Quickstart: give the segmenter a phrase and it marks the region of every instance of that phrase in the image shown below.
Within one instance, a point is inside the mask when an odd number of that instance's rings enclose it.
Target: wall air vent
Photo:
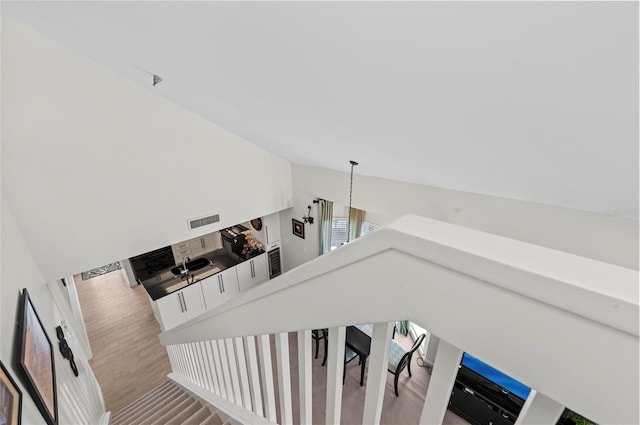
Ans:
[[[215,215],[208,216],[200,218],[194,219],[192,219],[188,221],[189,229],[191,230],[207,225],[219,222],[220,220],[219,214],[215,214]]]

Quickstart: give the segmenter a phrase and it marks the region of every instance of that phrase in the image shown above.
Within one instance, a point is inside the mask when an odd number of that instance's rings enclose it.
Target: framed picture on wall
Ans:
[[[293,234],[299,237],[304,239],[305,238],[305,234],[304,223],[295,219],[292,219],[292,224]]]
[[[18,321],[20,340],[17,356],[17,368],[23,378],[23,383],[48,425],[54,425],[58,423],[58,413],[55,372],[54,353],[51,342],[33,304],[28,292],[25,287],[22,294],[21,310]]]
[[[0,362],[0,424],[15,425],[20,425],[21,420],[22,394],[15,382],[2,362]]]

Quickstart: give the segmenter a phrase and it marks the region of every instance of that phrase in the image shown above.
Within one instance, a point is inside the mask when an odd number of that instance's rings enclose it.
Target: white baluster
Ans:
[[[463,351],[444,340],[440,339],[436,353],[435,360],[423,408],[420,424],[441,424],[448,406],[449,399],[456,379]]]
[[[213,392],[213,385],[211,377],[210,366],[206,350],[205,342],[199,342],[198,345],[203,364],[203,369],[204,375],[203,379],[204,381],[205,387],[208,391]]]
[[[346,328],[342,326],[340,327],[329,328],[328,341],[327,376],[326,401],[326,424],[329,425],[339,424],[341,413],[342,387],[344,366],[345,344]]]
[[[215,362],[218,381],[219,382],[220,396],[226,399],[228,399],[224,378],[223,367],[220,355],[219,345],[217,340],[215,341],[211,341],[212,348]]]
[[[312,424],[312,365],[311,342],[311,329],[297,332],[298,344],[299,392],[300,406],[300,424]]]
[[[211,372],[211,376],[213,385],[213,390],[217,395],[221,395],[220,385],[219,383],[218,376],[216,368],[216,363],[214,355],[214,349],[212,346],[213,341],[206,341],[205,344],[207,357]]]
[[[250,389],[249,388],[249,384],[246,359],[244,345],[242,337],[236,337],[234,340],[235,349],[237,361],[238,369],[240,377],[241,389],[242,393],[243,405],[247,410],[252,410]]]
[[[547,423],[553,424],[557,423],[565,408],[566,407],[552,399],[532,389],[527,399],[524,404],[520,413],[515,423],[517,425],[533,425]]]
[[[187,343],[186,345],[185,343],[185,348],[187,355],[188,364],[190,372],[190,381],[195,383],[197,378],[196,368],[193,353],[192,347],[191,343]]]
[[[228,358],[229,364],[229,368],[233,393],[236,404],[242,406],[242,397],[240,389],[240,382],[238,373],[238,369],[237,358],[234,347],[233,340],[230,338],[225,339],[226,350]]]
[[[265,418],[277,423],[275,401],[275,396],[273,378],[270,343],[269,335],[264,335],[258,336],[258,348],[260,359],[260,367],[264,393],[265,397]]]
[[[220,354],[220,357],[225,386],[227,397],[227,399],[231,401],[235,401],[232,383],[231,384],[231,379],[229,363],[228,357],[224,340],[218,340],[218,346]]]
[[[284,425],[288,425],[293,423],[290,369],[289,349],[288,332],[275,334],[275,341],[277,373],[279,393],[280,409],[280,423]]]
[[[388,371],[390,344],[395,323],[389,322],[387,323],[375,323],[373,328],[369,360],[368,361],[367,384],[365,398],[363,420],[363,424],[380,424],[381,414]]]
[[[186,367],[184,376],[190,381],[193,381],[192,364],[189,354],[188,344],[184,343],[186,344],[181,344],[182,354],[183,352],[183,357],[185,361],[185,365]]]
[[[253,411],[260,416],[264,416],[262,400],[262,394],[260,384],[255,337],[253,336],[248,336],[244,338],[246,352],[245,350],[248,361],[249,376],[252,402],[254,409]]]
[[[197,355],[196,350],[195,343],[190,343],[188,344],[189,350],[193,372],[193,379],[192,381],[197,384],[200,385],[200,378],[199,363],[197,359]]]
[[[178,366],[179,364],[178,371],[177,371],[180,376],[184,377],[186,376],[185,369],[185,363],[183,357],[182,348],[181,344],[177,344],[175,345],[174,346],[174,351],[176,356],[178,360]]]
[[[201,354],[199,341],[198,342],[193,343],[193,350],[196,361],[198,376],[198,383],[201,387],[206,388],[206,374],[204,366],[204,362]]]
[[[177,371],[177,367],[176,360],[173,354],[173,345],[168,345],[164,348],[166,348],[170,363],[172,372],[176,372]]]

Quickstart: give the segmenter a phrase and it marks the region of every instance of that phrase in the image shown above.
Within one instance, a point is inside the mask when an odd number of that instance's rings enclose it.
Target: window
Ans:
[[[348,235],[348,228],[347,230],[348,223],[348,219],[343,217],[341,218],[334,218],[332,221],[331,250],[347,242]]]
[[[365,221],[362,226],[361,233],[361,235],[364,235],[373,231],[377,229],[379,227],[371,223]]]
[[[332,221],[332,225],[331,248],[332,250],[341,245],[347,242],[348,236],[348,219],[345,217],[334,217]],[[365,221],[362,226],[361,231],[361,235],[364,235],[373,231],[379,227],[372,223]]]

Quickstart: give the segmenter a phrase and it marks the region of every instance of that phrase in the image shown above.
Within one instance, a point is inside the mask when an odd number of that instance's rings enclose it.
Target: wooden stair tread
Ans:
[[[223,421],[217,412],[212,412],[208,407],[175,384],[168,380],[112,414],[109,425],[127,425],[131,424],[142,425],[231,425],[230,421]]]

